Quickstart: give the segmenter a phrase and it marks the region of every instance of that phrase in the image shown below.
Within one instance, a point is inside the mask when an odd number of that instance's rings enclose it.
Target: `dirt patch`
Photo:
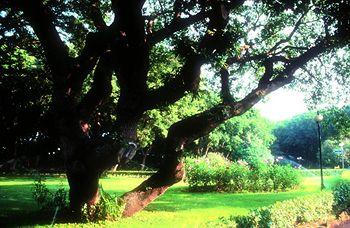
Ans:
[[[350,216],[346,213],[342,213],[337,220],[335,217],[332,217],[328,218],[326,222],[325,221],[312,223],[302,224],[297,225],[298,228],[350,228]]]
[[[329,223],[329,227],[332,228],[349,228],[350,226],[350,216],[346,213],[342,213],[338,219],[339,220],[331,221],[333,222]]]

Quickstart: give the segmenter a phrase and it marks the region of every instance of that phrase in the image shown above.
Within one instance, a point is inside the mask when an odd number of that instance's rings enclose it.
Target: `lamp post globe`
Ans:
[[[324,118],[323,115],[322,115],[318,113],[317,114],[314,119],[315,119],[316,122],[319,123],[322,121],[323,121]]]

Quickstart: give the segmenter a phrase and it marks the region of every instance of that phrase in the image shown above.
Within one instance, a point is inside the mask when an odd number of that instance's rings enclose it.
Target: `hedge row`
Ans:
[[[243,162],[239,163],[234,163],[227,160],[219,154],[209,153],[207,157],[193,158],[187,158],[185,162],[186,166],[186,180],[188,183],[190,191],[214,191],[237,192],[249,192],[284,191],[288,189],[295,188],[300,182],[300,175],[298,171],[289,166],[270,165],[263,163],[257,163],[253,165],[248,165]]]
[[[105,174],[108,176],[131,176],[142,177],[146,177],[151,175],[155,173],[155,171],[150,171],[132,170],[119,170],[115,171],[107,171]]]
[[[275,203],[272,206],[260,208],[252,211],[246,216],[234,216],[227,218],[221,218],[220,221],[215,224],[215,226],[236,227],[251,227],[270,228],[293,227],[297,224],[325,221],[332,215],[333,195],[329,192],[323,192],[312,195]]]
[[[303,176],[308,177],[319,176],[320,174],[320,169],[301,169],[300,171],[302,175]],[[345,170],[341,169],[323,169],[323,175],[326,176],[337,176],[342,174]]]

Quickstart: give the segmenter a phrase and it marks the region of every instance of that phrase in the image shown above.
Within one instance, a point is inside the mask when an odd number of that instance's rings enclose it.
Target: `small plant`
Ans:
[[[95,222],[103,220],[116,220],[120,218],[125,207],[125,203],[119,198],[115,196],[114,197],[109,194],[103,190],[102,186],[100,186],[100,198],[98,203],[94,205],[92,205],[84,204],[83,208],[82,209],[82,217],[83,221],[88,222]]]
[[[340,215],[343,211],[347,212],[349,215],[350,211],[350,183],[342,180],[334,186],[333,190],[334,202],[333,208],[336,215]]]
[[[57,206],[58,208],[63,209],[67,208],[67,192],[62,185],[55,191],[53,192],[50,191],[45,184],[45,179],[44,177],[40,175],[36,175],[35,179],[34,180],[34,185],[32,190],[32,194],[34,199],[37,203],[40,209],[43,210],[55,210]]]
[[[32,190],[32,194],[34,199],[37,203],[40,209],[42,209],[42,210],[48,207],[48,201],[50,193],[50,192],[44,182],[45,182],[45,180],[42,176],[38,175],[35,179],[34,182],[34,186]]]

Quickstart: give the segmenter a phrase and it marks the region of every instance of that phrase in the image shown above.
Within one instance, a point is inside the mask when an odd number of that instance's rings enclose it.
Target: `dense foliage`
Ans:
[[[231,162],[219,154],[209,153],[206,157],[190,158],[186,158],[186,181],[188,182],[190,191],[214,191],[237,192],[248,192],[285,191],[285,190],[294,188],[300,184],[300,180],[299,171],[289,166],[282,166],[257,162],[250,165],[243,161],[235,162]]]
[[[272,157],[270,148],[275,139],[274,135],[272,133],[273,124],[263,117],[260,114],[257,110],[252,109],[243,115],[228,121],[219,127],[209,135],[209,142],[207,146],[209,147],[210,151],[217,152],[224,154],[231,159],[236,161],[239,160],[244,160],[250,163],[259,161],[264,162],[272,160]]]

